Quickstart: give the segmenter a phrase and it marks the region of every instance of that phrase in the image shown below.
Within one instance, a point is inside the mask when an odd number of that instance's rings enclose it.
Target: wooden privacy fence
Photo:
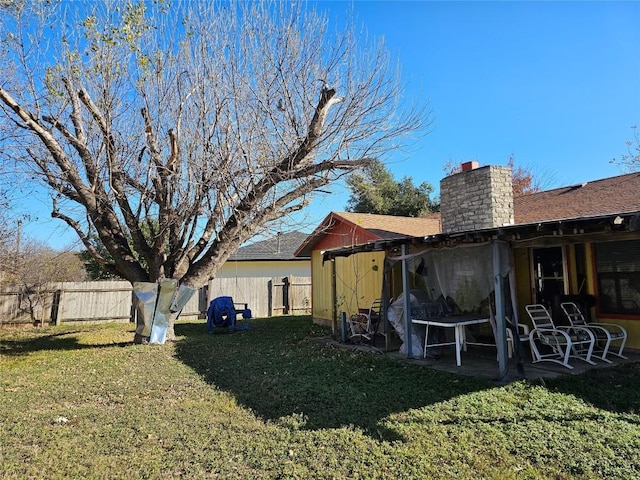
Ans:
[[[208,300],[221,296],[231,296],[236,303],[247,303],[254,317],[267,317],[283,315],[311,314],[311,277],[304,277],[288,276],[279,278],[257,277],[244,277],[216,278],[209,281],[208,288]]]
[[[91,282],[71,282],[51,283],[30,288],[29,290],[19,286],[5,286],[0,291],[0,325],[83,323],[98,322],[126,322],[135,320],[135,310],[133,306],[133,290],[131,284],[125,281],[95,281]],[[206,302],[200,292],[191,298],[181,313],[181,317],[198,317]]]
[[[286,315],[307,314],[311,313],[311,281],[310,277],[296,277],[290,276],[279,279],[272,279],[269,283],[270,312],[269,316]]]
[[[0,289],[0,325],[57,324],[67,323],[116,322],[135,321],[135,308],[133,308],[133,290],[131,284],[125,281],[94,281],[92,282],[71,282],[51,283],[27,289],[19,286],[5,286]],[[223,278],[211,280],[207,286],[200,289],[189,301],[180,314],[180,318],[206,318],[206,312],[210,301],[217,296],[232,296],[236,302],[247,303],[255,318],[279,315],[307,314],[311,312],[311,277],[289,277],[274,279],[263,277],[239,278]]]

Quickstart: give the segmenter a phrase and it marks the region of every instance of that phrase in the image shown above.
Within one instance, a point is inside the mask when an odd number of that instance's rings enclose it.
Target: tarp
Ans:
[[[165,342],[171,314],[170,308],[173,302],[178,283],[176,279],[163,279],[160,283],[158,298],[154,315],[152,328],[149,343],[154,344],[164,344]]]
[[[445,298],[451,297],[461,311],[471,311],[480,307],[483,301],[488,298],[494,288],[493,244],[487,243],[469,245],[459,245],[455,247],[429,248],[405,257],[408,263],[409,271],[415,275],[416,288],[427,292],[433,301],[441,295]],[[512,267],[509,249],[506,244],[500,244],[499,250],[501,270],[500,275],[505,278]],[[386,259],[393,263],[404,259],[399,256],[391,256]]]
[[[387,312],[387,318],[389,322],[394,328],[396,332],[403,342],[400,348],[400,353],[406,354],[407,352],[405,337],[405,326],[406,324],[404,308],[404,299],[402,295],[389,305]],[[416,326],[412,326],[411,356],[416,357],[422,356],[423,352],[423,341]],[[416,296],[410,293],[410,302],[412,309],[419,307],[419,302]],[[414,318],[413,313],[411,318]]]
[[[157,297],[158,285],[157,283],[144,282],[137,282],[133,284],[134,293],[138,300],[137,308],[138,312],[137,316],[138,320],[136,330],[136,334],[142,337],[149,337],[151,333]]]
[[[222,296],[216,298],[211,301],[207,312],[207,325],[209,333],[213,333],[214,327],[226,327],[231,326],[236,329],[236,322],[237,314],[241,313],[243,319],[250,319],[252,315],[250,309],[236,309],[231,296]]]

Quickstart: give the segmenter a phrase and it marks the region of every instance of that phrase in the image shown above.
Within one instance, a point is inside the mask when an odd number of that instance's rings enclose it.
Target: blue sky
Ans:
[[[407,95],[429,101],[435,120],[433,131],[420,141],[406,161],[390,166],[394,172],[437,183],[443,174],[442,165],[448,161],[460,162],[476,158],[483,164],[504,164],[513,152],[517,164],[552,173],[558,186],[619,174],[619,170],[608,161],[624,149],[624,142],[632,136],[631,126],[640,123],[640,2],[355,2],[356,11],[371,33],[384,36],[389,49],[399,57],[408,86]],[[340,9],[340,2],[320,2],[320,6]]]
[[[396,156],[388,166],[397,178],[408,174],[418,183],[427,180],[437,188],[447,162],[459,163],[476,158],[481,164],[506,164],[511,153],[517,165],[528,168],[539,177],[545,189],[622,174],[609,160],[620,156],[633,133],[631,127],[640,124],[640,2],[513,2],[355,1],[355,12],[371,34],[384,37],[388,48],[399,58],[407,88],[406,97],[429,101],[434,117],[433,131],[413,146],[410,152]],[[320,2],[316,5],[336,16],[344,9],[344,2]],[[337,204],[334,196],[329,203]]]
[[[640,125],[640,2],[546,2],[508,2],[356,1],[353,5],[358,21],[365,25],[370,35],[384,37],[388,48],[401,65],[408,101],[429,102],[434,121],[432,131],[406,151],[399,152],[390,158],[389,168],[397,178],[409,174],[417,185],[426,180],[437,188],[447,162],[460,163],[474,158],[482,165],[493,164],[504,165],[512,153],[517,165],[527,167],[549,188],[603,178],[623,173],[609,161],[624,151],[626,141],[632,138],[631,126]],[[74,239],[73,234],[62,234],[62,224],[48,219],[49,205],[44,206],[41,222],[28,224],[25,230],[56,246],[64,246]],[[311,226],[320,222],[329,210],[344,210],[348,193],[336,186],[333,195],[315,200],[307,219]],[[318,1],[317,7],[339,22],[343,20],[349,4],[341,1]]]

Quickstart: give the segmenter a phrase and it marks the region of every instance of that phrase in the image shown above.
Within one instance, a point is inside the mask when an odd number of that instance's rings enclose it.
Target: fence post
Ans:
[[[287,316],[290,312],[290,304],[289,299],[290,301],[289,293],[290,285],[290,281],[289,277],[282,277],[283,287],[283,293],[282,297],[283,309],[283,314]]]
[[[137,298],[134,291],[132,289],[131,296],[131,300],[130,319],[130,323],[136,323],[137,319]]]
[[[52,303],[50,318],[52,326],[57,326],[61,325],[62,321],[61,319],[62,305],[63,289],[57,289],[54,293]]]
[[[208,297],[209,299],[209,287],[210,286],[206,285],[199,289],[198,293],[199,297],[199,311],[200,313],[199,318],[207,318],[207,314],[209,305]]]
[[[273,296],[274,294],[273,279],[269,279],[268,282],[267,286],[268,292],[267,296],[268,304],[268,316],[271,317],[273,316]]]

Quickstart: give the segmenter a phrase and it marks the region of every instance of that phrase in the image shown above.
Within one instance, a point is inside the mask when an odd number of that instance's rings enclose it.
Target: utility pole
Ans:
[[[17,222],[17,231],[16,248],[14,262],[14,274],[17,274],[18,270],[18,265],[20,253],[21,241],[21,237],[22,221],[20,218]]]

